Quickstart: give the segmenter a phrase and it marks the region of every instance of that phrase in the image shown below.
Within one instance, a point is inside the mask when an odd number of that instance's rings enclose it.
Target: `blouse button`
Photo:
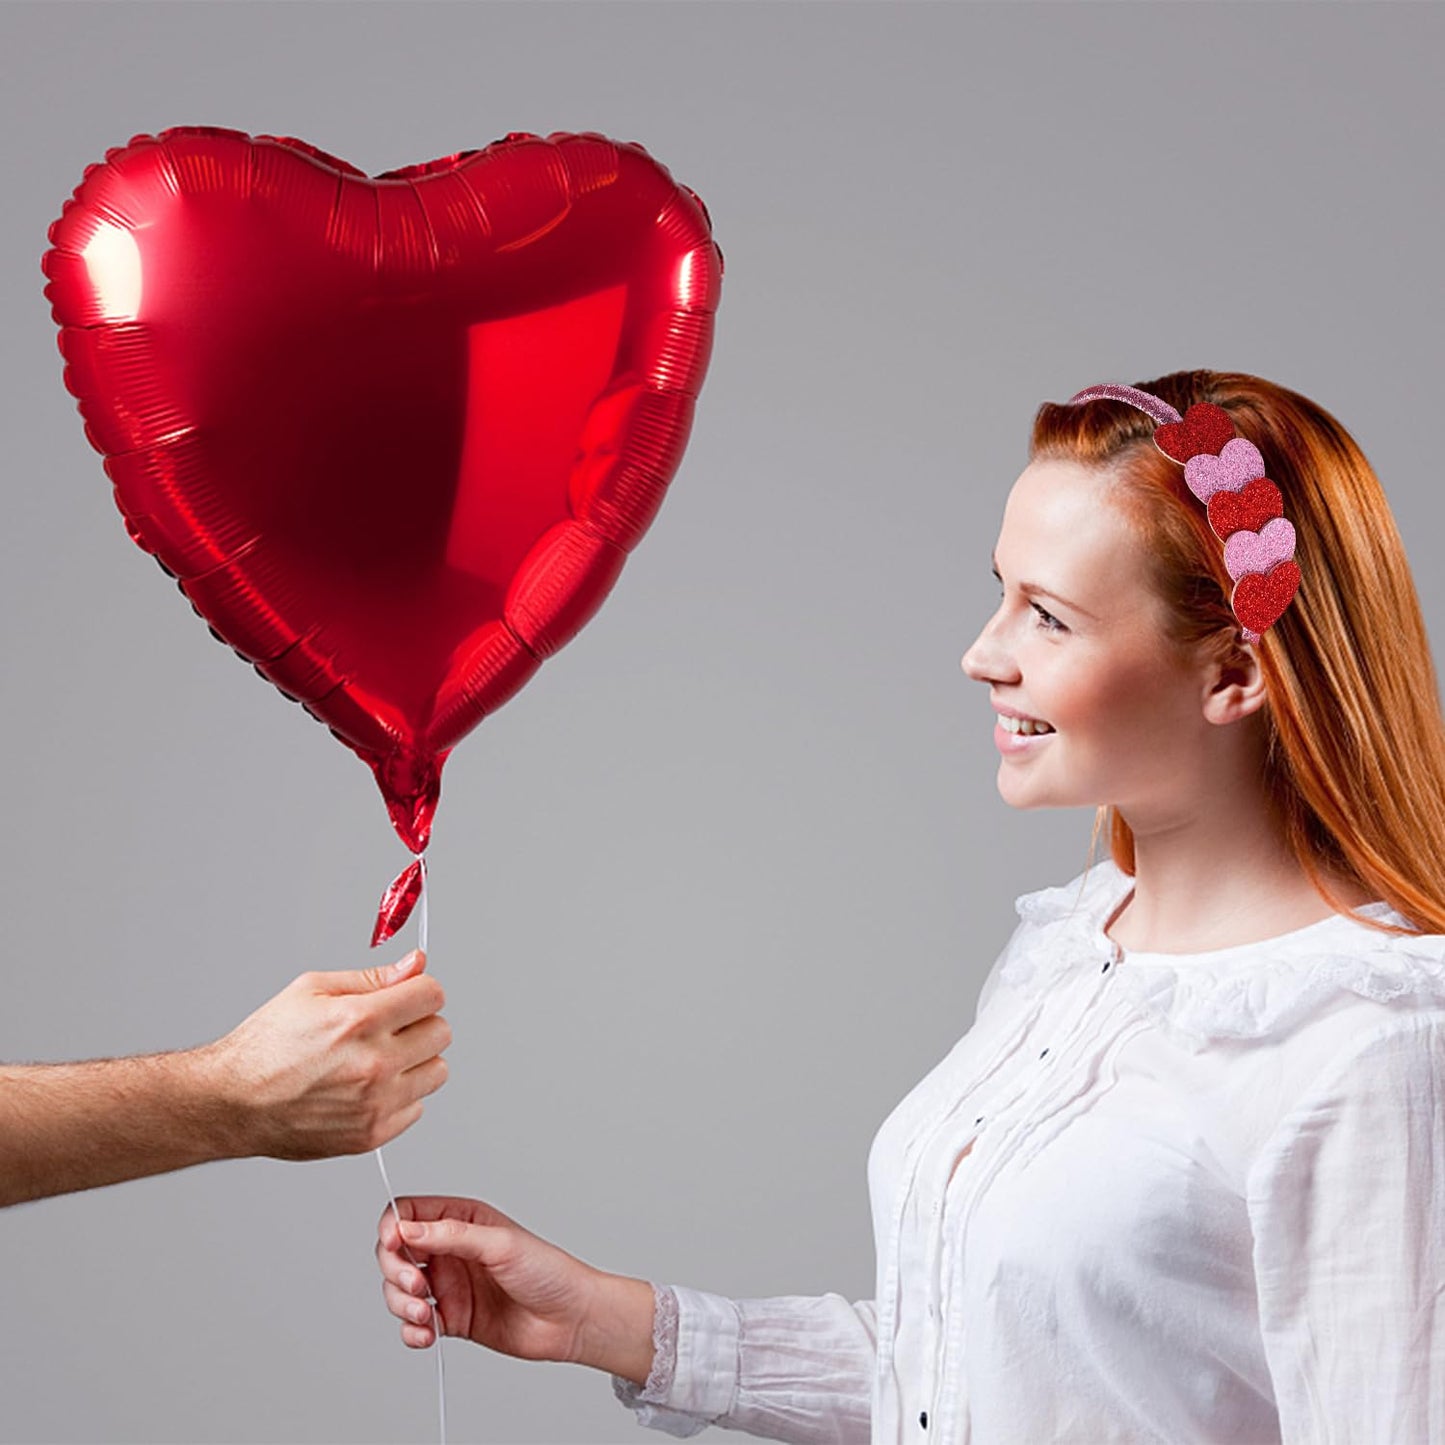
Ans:
[[[926,1410],[920,1413],[919,1422],[921,1426],[926,1429],[928,1423]]]
[[[975,1121],[975,1125],[982,1124],[984,1116],[979,1116]]]
[[[1107,972],[1110,966],[1111,960],[1106,960],[1103,965],[1101,972]]]
[[[1049,1051],[1047,1047],[1043,1049],[1039,1057],[1041,1059],[1046,1056]]]

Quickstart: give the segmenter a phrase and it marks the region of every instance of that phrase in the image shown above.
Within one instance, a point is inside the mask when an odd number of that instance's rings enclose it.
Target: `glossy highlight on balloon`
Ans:
[[[300,140],[182,126],[132,140],[88,169],[50,232],[43,268],[70,389],[132,539],[157,558],[211,630],[371,766],[398,834],[415,854],[427,846],[446,756],[479,721],[509,700],[597,611],[656,515],[684,452],[710,355],[724,264],[703,203],[639,145],[592,133],[512,134],[488,146],[373,176]]]

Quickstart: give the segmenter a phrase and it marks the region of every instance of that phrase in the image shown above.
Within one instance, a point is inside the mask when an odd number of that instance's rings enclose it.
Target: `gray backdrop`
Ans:
[[[405,860],[365,767],[210,636],[154,562],[130,543],[67,393],[38,265],[49,224],[89,163],[137,133],[194,123],[300,136],[374,173],[524,131],[593,130],[641,142],[707,203],[728,264],[711,368],[673,493],[596,619],[452,756],[431,851],[433,968],[449,993],[451,1081],[386,1157],[398,1191],[474,1193],[597,1266],[734,1295],[874,1291],[865,1158],[878,1123],[970,1024],[979,983],[1015,923],[1012,898],[1081,868],[1093,814],[1015,814],[998,799],[989,702],[958,660],[996,603],[989,556],[1037,403],[1195,365],[1254,371],[1308,393],[1350,427],[1385,480],[1435,632],[1445,601],[1437,569],[1441,178],[1443,12],[1437,5],[769,4],[54,4],[0,8],[4,182],[0,243],[0,386],[6,483],[0,578],[5,674],[4,982],[0,1059],[47,1060],[169,1049],[218,1037],[304,968],[362,967],[377,895]],[[0,1430],[7,1441],[429,1441],[437,1439],[435,1357],[405,1349],[382,1303],[371,1247],[385,1195],[373,1155],[313,1164],[224,1163],[0,1212]],[[602,1375],[446,1344],[452,1441],[630,1441],[644,1439]]]

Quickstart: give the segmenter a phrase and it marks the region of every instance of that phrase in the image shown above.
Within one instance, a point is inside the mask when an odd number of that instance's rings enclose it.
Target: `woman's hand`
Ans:
[[[404,1235],[399,1237],[396,1217],[388,1204],[379,1221],[376,1255],[383,1278],[383,1293],[388,1310],[402,1321],[401,1338],[411,1348],[428,1348],[435,1338],[429,1296],[435,1300],[443,1334],[466,1338],[503,1354],[531,1361],[580,1362],[600,1271],[537,1236],[486,1203],[465,1197],[403,1196],[397,1199]]]

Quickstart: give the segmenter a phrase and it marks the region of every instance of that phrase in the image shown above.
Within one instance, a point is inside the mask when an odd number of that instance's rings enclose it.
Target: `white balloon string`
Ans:
[[[438,1369],[440,1445],[446,1445],[446,1410],[443,1335],[438,1307],[428,1279],[428,1302],[431,1306]],[[425,857],[419,858],[421,883],[418,905],[418,948],[425,953],[427,949],[427,881]],[[381,1147],[374,1150],[400,1236],[400,1216],[393,1190],[388,1177]],[[400,1248],[425,1279],[427,1275],[426,1266],[417,1261],[403,1239]]]

